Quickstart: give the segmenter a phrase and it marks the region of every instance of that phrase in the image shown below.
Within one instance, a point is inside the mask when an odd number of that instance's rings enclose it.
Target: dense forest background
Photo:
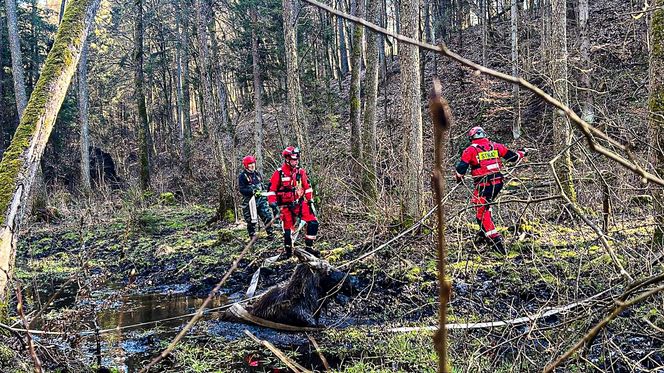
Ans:
[[[245,241],[237,182],[243,155],[256,155],[260,171],[269,176],[281,164],[283,147],[297,144],[302,150],[302,163],[310,175],[321,222],[319,245],[329,263],[345,266],[363,287],[359,294],[346,295],[328,308],[324,324],[335,325],[318,338],[331,366],[321,363],[310,339],[263,332],[258,337],[275,342],[308,369],[348,371],[433,371],[436,359],[428,331],[393,332],[386,338],[366,330],[425,326],[437,321],[435,222],[420,217],[436,206],[429,184],[435,143],[426,100],[434,77],[439,78],[454,116],[449,138],[443,146],[447,186],[444,201],[453,291],[449,318],[455,323],[513,319],[560,308],[556,314],[526,325],[450,332],[452,364],[457,371],[540,371],[625,300],[639,279],[655,289],[662,284],[664,214],[660,187],[645,175],[662,176],[664,157],[660,144],[664,98],[661,89],[664,34],[664,4],[619,0],[592,2],[585,0],[421,0],[336,0],[324,2],[334,9],[363,18],[390,31],[434,45],[442,44],[475,63],[532,82],[609,137],[587,136],[570,119],[531,90],[487,75],[432,50],[413,46],[363,28],[304,1],[242,0],[102,0],[41,160],[16,255],[16,281],[25,287],[28,318],[43,330],[111,329],[126,317],[135,324],[188,311],[213,288]],[[18,36],[25,97],[31,98],[67,4],[63,1],[16,1],[17,23],[13,28],[6,0],[0,10],[0,155],[7,151],[19,123],[20,100],[11,34]],[[659,291],[619,314],[618,321],[595,337],[559,371],[664,372],[664,299]],[[507,184],[494,213],[510,251],[503,257],[475,245],[470,183],[454,185],[453,166],[468,143],[467,130],[481,125],[493,139],[514,149],[529,148],[528,161],[506,169]],[[70,348],[37,348],[47,370],[77,371],[104,366],[136,371],[173,336],[155,328],[104,340],[57,340]],[[189,340],[160,368],[184,371],[232,371],[246,369],[247,356],[262,355],[261,369],[284,369],[283,363],[225,324],[207,319],[196,332],[201,340]],[[222,291],[229,295],[244,291],[260,258],[279,249],[276,245],[261,244]],[[0,355],[0,367],[31,364],[30,355],[23,351]],[[632,170],[597,152],[588,143],[600,144],[635,165]],[[289,278],[292,263],[277,268],[261,287],[266,288]],[[156,309],[168,303],[169,312],[126,316],[138,309]],[[49,310],[49,297],[62,291],[70,296]],[[356,265],[355,259],[375,249],[383,250]],[[568,314],[562,308],[582,303],[584,310]],[[170,303],[174,294],[185,297],[183,303]],[[126,342],[140,344],[140,352],[127,347]],[[3,347],[17,344],[7,336]],[[10,305],[19,302],[11,290]]]

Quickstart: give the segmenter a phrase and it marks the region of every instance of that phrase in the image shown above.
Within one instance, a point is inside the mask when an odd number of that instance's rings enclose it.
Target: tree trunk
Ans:
[[[551,0],[551,36],[550,51],[551,79],[553,83],[553,89],[554,97],[564,104],[568,104],[569,98],[567,81],[568,77],[568,68],[567,63],[568,55],[566,31],[566,0]],[[561,181],[563,191],[574,204],[576,200],[576,194],[572,177],[572,165],[570,147],[572,143],[572,131],[571,124],[566,116],[555,109],[553,116],[554,150],[558,153],[563,152],[561,156],[554,166]]]
[[[143,57],[143,0],[135,0],[134,5],[135,5],[134,52],[134,72],[135,96],[137,105],[138,117],[139,160],[140,166],[140,185],[142,190],[148,190],[150,183],[150,150],[151,146],[149,125],[148,123],[146,103],[144,88]]]
[[[19,120],[20,120],[27,103],[25,83],[25,76],[19,38],[19,33],[17,19],[17,9],[15,0],[5,0],[8,32],[12,65],[12,73],[14,85],[14,92]]]
[[[480,10],[481,16],[480,14],[481,29],[482,51],[482,65],[487,66],[486,49],[487,51],[487,32],[488,34],[487,25],[487,0],[480,0]]]
[[[226,92],[221,75],[217,77],[221,114],[217,110],[214,101],[214,94],[212,84],[212,75],[213,69],[210,59],[208,44],[209,35],[208,30],[209,21],[214,19],[211,12],[210,3],[206,0],[196,0],[196,9],[199,52],[199,70],[203,86],[203,123],[207,123],[207,127],[212,133],[217,154],[219,187],[219,203],[217,213],[217,218],[224,218],[227,211],[233,209],[232,185],[230,185],[228,162],[226,156],[226,149],[232,144],[223,144],[228,128],[228,117],[226,107]],[[213,42],[213,53],[218,53]],[[215,55],[214,61],[220,60]]]
[[[5,295],[7,282],[12,273],[18,235],[26,201],[32,187],[39,162],[53,127],[57,115],[77,66],[78,61],[91,24],[99,4],[100,0],[72,0],[66,10],[63,21],[56,34],[53,45],[48,55],[38,82],[25,109],[24,114],[9,147],[4,154],[0,166],[0,221],[2,228],[0,235],[0,294]],[[6,297],[1,302],[6,308]]]
[[[348,73],[349,69],[348,54],[345,37],[344,26],[342,17],[337,17],[337,24],[339,43],[339,47],[341,70],[341,75],[340,79],[342,80],[344,76]],[[342,0],[337,0],[337,6],[340,11],[344,11],[342,6],[343,2]]]
[[[361,116],[361,101],[360,92],[361,88],[360,84],[362,60],[363,26],[354,24],[353,29],[351,67],[350,98],[350,137],[351,155],[353,159],[351,168],[354,175],[360,175],[362,172],[362,165],[358,162],[362,162]],[[352,13],[359,18],[364,18],[364,0],[353,0],[352,9]]]
[[[402,202],[405,214],[412,219],[419,216],[424,203],[422,171],[423,167],[423,149],[422,138],[423,134],[420,101],[420,85],[419,52],[416,46],[400,43],[398,48],[402,96],[401,109],[403,127],[405,132],[403,153],[405,186]],[[418,40],[419,12],[419,3],[403,0],[400,5],[400,13],[401,33],[405,36]]]
[[[592,67],[591,68],[590,53],[590,43],[588,29],[589,7],[588,0],[579,0],[579,25],[581,40],[580,50],[582,70],[581,81],[584,90],[582,96],[582,118],[591,125],[594,121],[593,96],[590,90],[590,75]]]
[[[362,187],[367,204],[375,204],[377,197],[377,186],[376,182],[377,168],[376,119],[379,67],[379,49],[382,45],[382,35],[373,32],[367,34],[366,66],[365,81],[365,94],[364,127],[362,132],[363,142],[363,183]],[[368,0],[367,7],[367,18],[369,22],[379,24],[381,4],[381,0]]]
[[[87,77],[87,60],[89,41],[87,38],[82,48],[81,55],[78,67],[79,92],[78,96],[79,106],[80,132],[80,143],[81,165],[80,169],[81,175],[81,182],[84,193],[88,194],[91,192],[90,171],[89,144],[89,107],[88,105],[89,99]]]
[[[182,164],[183,170],[187,175],[191,175],[191,149],[192,145],[191,112],[190,104],[191,100],[189,85],[190,81],[189,66],[189,15],[187,12],[190,4],[188,1],[178,5],[178,9],[176,15],[178,24],[180,24],[178,36],[178,54],[179,58],[178,63],[179,90],[181,93],[181,121],[179,130],[180,144],[182,155]]]
[[[255,117],[255,144],[256,148],[255,153],[257,163],[256,166],[259,172],[263,173],[263,154],[262,156],[263,132],[262,103],[262,84],[259,64],[260,64],[258,48],[258,38],[256,30],[258,26],[257,23],[257,13],[255,8],[251,9],[252,31],[252,54],[253,76],[254,97]]]
[[[288,117],[291,124],[297,145],[301,147],[308,148],[307,143],[307,125],[304,113],[300,84],[298,61],[296,30],[296,18],[294,6],[294,0],[283,0],[283,13],[284,31],[287,75],[287,87]]]
[[[650,79],[649,107],[650,115],[650,126],[654,135],[656,155],[655,163],[656,171],[659,177],[664,176],[664,152],[662,151],[664,144],[664,78],[661,73],[664,68],[664,0],[656,0],[654,6],[656,10],[653,13],[651,23],[651,34],[650,67],[649,71]],[[655,229],[653,239],[654,244],[660,247],[664,246],[664,193],[661,188],[656,188],[653,193],[654,197]]]
[[[512,0],[511,9],[511,43],[512,51],[511,55],[512,59],[512,76],[519,76],[519,60],[518,37],[518,4],[517,0]],[[512,130],[513,138],[518,139],[521,135],[521,121],[520,110],[519,89],[519,85],[513,84],[512,96],[514,116],[513,121]]]

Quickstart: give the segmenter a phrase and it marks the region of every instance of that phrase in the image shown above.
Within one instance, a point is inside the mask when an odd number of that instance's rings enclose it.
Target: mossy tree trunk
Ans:
[[[0,236],[0,293],[4,303],[9,278],[12,272],[20,223],[25,209],[25,204],[32,187],[40,160],[54,124],[57,115],[77,67],[81,52],[100,0],[72,0],[67,6],[63,20],[56,34],[53,46],[48,55],[35,88],[32,93],[15,134],[0,163],[0,221],[2,229]]]
[[[650,75],[650,95],[649,99],[650,125],[653,133],[655,142],[654,147],[656,154],[655,164],[657,173],[660,177],[664,176],[664,78],[662,74],[664,67],[664,0],[656,0],[654,6],[655,10],[652,17],[651,28]],[[657,188],[654,192],[654,200],[655,228],[653,242],[660,247],[664,246],[664,192],[661,188]]]
[[[567,22],[566,0],[551,0],[551,7],[550,73],[550,78],[553,84],[554,97],[567,106],[569,101],[568,84],[568,67],[567,62],[568,56],[566,26]],[[568,117],[555,109],[553,116],[554,150],[562,155],[555,164],[555,169],[561,181],[563,191],[573,203],[576,203],[576,193],[572,177],[572,165],[570,147],[572,143],[572,128]]]

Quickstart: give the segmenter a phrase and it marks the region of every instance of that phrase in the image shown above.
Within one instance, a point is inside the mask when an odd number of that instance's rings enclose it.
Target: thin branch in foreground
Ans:
[[[262,345],[267,348],[273,353],[285,364],[296,373],[302,372],[305,373],[313,373],[313,372],[305,368],[296,362],[287,357],[285,354],[268,341],[258,339],[257,337],[247,330],[245,328],[244,333],[257,343]]]
[[[586,334],[561,356],[555,361],[544,368],[543,373],[550,373],[585,344],[594,339],[597,334],[611,321],[623,311],[629,307],[640,302],[653,295],[664,290],[664,285],[652,289],[628,301],[621,300],[617,300],[611,313],[591,329]],[[660,278],[660,281],[664,280],[664,274],[656,277]]]
[[[164,358],[168,356],[175,348],[179,342],[191,329],[203,315],[205,310],[214,297],[225,283],[238,266],[239,262],[249,251],[257,239],[257,235],[255,235],[246,245],[223,277],[210,292],[207,297],[190,320],[167,347],[147,365],[142,368],[138,373],[147,373],[151,368],[157,364]],[[264,227],[266,228],[272,225],[276,221],[277,217],[275,217]]]
[[[26,331],[26,337],[29,351],[32,359],[34,363],[34,371],[37,373],[41,373],[42,371],[41,363],[35,352],[33,341],[29,331]],[[17,297],[17,311],[26,329],[28,329],[29,324],[26,319],[23,307],[23,302],[21,290],[18,282],[16,287]]]
[[[532,92],[540,97],[546,102],[564,112],[570,119],[583,133],[590,149],[611,159],[641,177],[644,183],[649,181],[664,186],[664,179],[646,171],[637,163],[628,145],[624,145],[613,139],[602,131],[583,120],[571,109],[545,92],[540,88],[523,79],[491,69],[473,62],[448,49],[444,44],[437,46],[422,42],[418,40],[395,33],[358,17],[352,16],[332,8],[315,0],[302,0],[308,3],[348,20],[362,25],[376,32],[393,37],[398,41],[419,46],[424,49],[437,52],[465,66],[472,68],[478,74],[482,73],[520,86]],[[595,141],[595,137],[605,140],[625,153],[627,158],[613,152]]]
[[[440,205],[437,211],[437,242],[439,290],[439,326],[434,338],[434,345],[439,358],[438,371],[442,373],[449,373],[451,369],[448,357],[448,351],[447,331],[446,327],[448,302],[451,296],[451,280],[447,278],[446,270],[447,260],[447,247],[445,235],[446,230],[444,205]],[[442,198],[445,187],[445,180],[443,174],[443,157],[445,146],[447,142],[452,121],[451,110],[448,103],[442,96],[442,86],[438,78],[434,78],[433,87],[430,93],[429,104],[430,113],[434,127],[434,167],[431,182],[434,195],[436,202]]]

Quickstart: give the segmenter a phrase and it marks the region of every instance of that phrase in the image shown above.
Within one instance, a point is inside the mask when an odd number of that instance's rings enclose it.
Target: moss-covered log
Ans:
[[[62,21],[56,35],[53,46],[48,55],[37,83],[32,93],[18,127],[11,142],[0,163],[0,221],[2,228],[0,235],[0,297],[4,298],[6,285],[11,274],[19,227],[26,201],[33,183],[40,159],[53,127],[57,115],[77,67],[83,45],[101,0],[72,0],[68,4]]]

